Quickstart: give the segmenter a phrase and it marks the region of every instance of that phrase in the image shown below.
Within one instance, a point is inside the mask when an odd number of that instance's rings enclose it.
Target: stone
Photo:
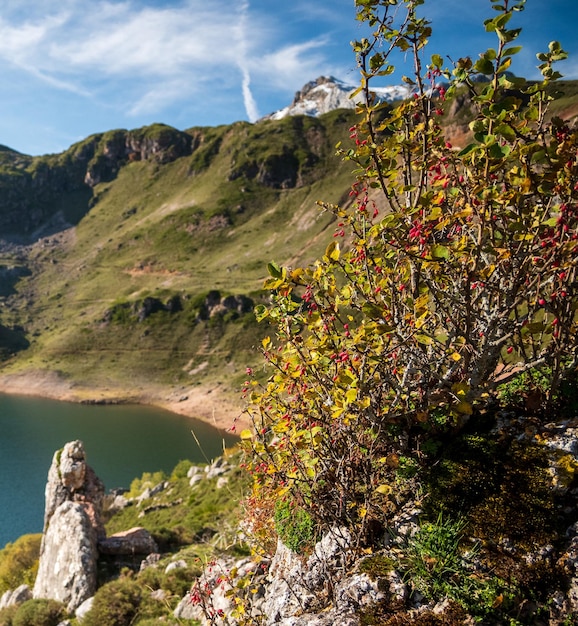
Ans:
[[[98,547],[101,554],[112,555],[129,555],[138,554],[147,555],[158,552],[158,546],[150,534],[145,528],[139,527],[135,527],[125,531],[116,533],[100,541]]]
[[[167,565],[165,569],[165,573],[168,573],[176,569],[183,569],[187,567],[187,563],[183,559],[179,559],[181,560],[173,561]]]
[[[33,597],[58,600],[66,605],[71,612],[95,593],[97,581],[98,540],[105,537],[102,515],[104,485],[86,462],[84,447],[81,441],[76,440],[68,443],[54,455],[48,474],[45,496],[44,530],[41,546],[38,572],[33,590]]]
[[[94,602],[94,595],[84,601],[81,605],[78,606],[75,612],[75,617],[81,624],[83,620],[92,607]]]
[[[39,568],[33,591],[33,598],[53,599],[65,603],[68,611],[73,611],[95,593],[97,581],[97,540],[92,521],[85,508],[81,503],[66,501],[57,508],[52,517],[43,538]]]
[[[24,584],[13,590],[7,590],[0,598],[0,610],[12,606],[19,605],[28,600],[32,599],[32,593],[28,585]]]

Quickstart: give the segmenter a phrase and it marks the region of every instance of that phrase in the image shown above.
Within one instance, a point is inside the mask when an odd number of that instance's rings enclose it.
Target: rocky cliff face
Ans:
[[[58,231],[77,222],[90,208],[93,187],[99,183],[113,180],[123,165],[133,161],[147,160],[160,164],[168,163],[182,156],[188,155],[199,142],[198,138],[165,125],[158,124],[131,131],[117,130],[94,135],[74,145],[63,154],[31,157],[11,151],[0,153],[0,238],[20,242],[27,242]]]

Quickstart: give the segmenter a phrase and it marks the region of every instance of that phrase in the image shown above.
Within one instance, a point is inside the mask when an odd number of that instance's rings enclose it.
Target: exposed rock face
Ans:
[[[41,548],[39,568],[33,591],[34,598],[51,598],[67,604],[68,610],[73,610],[95,593],[97,580],[97,542],[105,536],[101,518],[104,489],[103,484],[86,462],[83,444],[79,441],[72,441],[55,453],[49,472],[45,494],[46,498],[44,528],[44,533]]]
[[[306,560],[279,542],[273,560],[256,563],[249,558],[235,562],[230,559],[218,559],[208,567],[176,609],[173,615],[181,619],[198,619],[204,624],[233,624],[238,623],[230,615],[234,605],[234,596],[230,593],[239,578],[249,578],[251,591],[246,597],[245,616],[268,626],[276,624],[287,626],[335,626],[360,626],[359,610],[378,604],[386,596],[377,583],[363,573],[344,575],[346,568],[345,558],[351,541],[351,535],[344,529],[334,528],[317,543],[311,556]],[[229,572],[235,572],[236,579],[231,579]]]
[[[34,598],[49,598],[65,603],[69,611],[73,610],[96,592],[97,579],[97,546],[95,533],[90,519],[82,504],[66,501],[57,508],[44,536],[39,568],[33,592]]]

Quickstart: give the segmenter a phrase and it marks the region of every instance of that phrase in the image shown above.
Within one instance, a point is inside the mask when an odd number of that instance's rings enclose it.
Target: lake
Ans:
[[[169,473],[180,460],[187,459],[197,464],[221,455],[223,448],[223,434],[205,423],[158,409],[131,405],[107,406],[82,405],[29,397],[0,394],[0,549],[23,534],[42,532],[44,510],[44,490],[48,472],[54,453],[69,441],[80,439],[84,444],[88,463],[104,483],[107,490],[120,487],[129,487],[132,480],[145,472],[164,471]],[[225,445],[232,445],[236,438],[225,435]],[[202,452],[190,431],[193,430],[201,445]]]

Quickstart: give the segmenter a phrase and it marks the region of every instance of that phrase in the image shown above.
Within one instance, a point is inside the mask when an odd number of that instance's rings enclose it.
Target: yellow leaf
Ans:
[[[378,486],[375,491],[378,493],[385,495],[388,495],[392,493],[392,489],[390,485],[385,484],[381,484],[383,485]]]
[[[339,260],[340,254],[340,249],[338,241],[332,241],[327,247],[325,253],[328,259],[335,261]]]
[[[248,429],[244,429],[240,434],[240,438],[243,440],[251,439],[253,436],[253,435],[252,431]]]
[[[462,358],[460,354],[458,352],[454,352],[454,353],[450,355],[450,358],[455,361],[457,362],[458,361]]]
[[[348,390],[345,395],[346,403],[350,404],[356,400],[357,396],[357,389],[353,388],[353,389]]]
[[[358,510],[359,517],[363,519],[367,514],[367,508],[363,506],[360,506]]]

